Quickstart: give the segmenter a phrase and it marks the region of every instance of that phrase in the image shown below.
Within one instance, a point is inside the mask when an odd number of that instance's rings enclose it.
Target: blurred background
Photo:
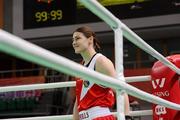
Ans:
[[[0,28],[5,30],[26,40],[51,51],[77,62],[81,62],[81,57],[75,54],[72,45],[72,33],[77,27],[85,25],[92,27],[100,41],[102,48],[100,52],[104,54],[114,62],[114,34],[110,27],[97,17],[76,0],[0,0]],[[151,46],[163,55],[167,56],[180,53],[180,47],[179,43],[180,39],[180,0],[97,0],[103,5],[124,23],[141,37]],[[33,116],[59,115],[72,114],[72,110],[75,96],[74,92],[74,88],[63,88],[59,89],[39,90],[0,93],[0,118],[22,117]],[[46,83],[70,81],[74,81],[73,77],[39,65],[16,58],[4,53],[0,52],[0,86],[6,86],[28,84]],[[146,53],[124,38],[124,43],[123,47],[124,51],[124,73],[126,77],[130,76],[149,75],[152,67],[156,59]],[[151,104],[130,96],[131,110],[144,110],[151,109]],[[151,93],[151,82],[138,82],[131,84],[147,92]],[[142,117],[134,117],[133,120],[151,120],[153,116],[144,116]]]

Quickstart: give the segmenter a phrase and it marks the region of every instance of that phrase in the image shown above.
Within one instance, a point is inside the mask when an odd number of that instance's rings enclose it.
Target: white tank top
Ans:
[[[84,80],[83,79],[83,84],[84,82],[82,89],[80,100],[85,96],[88,91],[95,83],[90,81]],[[103,55],[99,53],[96,53],[92,58],[88,64],[84,66],[86,66],[88,68],[92,70],[95,70],[95,66],[97,58]]]

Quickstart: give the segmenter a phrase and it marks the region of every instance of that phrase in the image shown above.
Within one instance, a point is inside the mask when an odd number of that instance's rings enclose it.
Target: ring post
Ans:
[[[118,29],[112,29],[114,30],[115,38],[115,43],[114,41],[115,47],[115,66],[117,73],[117,79],[122,81],[125,82],[124,74],[123,61],[123,32],[121,28],[121,27],[116,28]],[[125,113],[124,115],[125,111],[124,107],[125,105],[125,100],[123,95],[124,91],[125,90],[118,90],[120,89],[116,90],[116,94],[117,108],[117,116],[118,120],[125,120]]]

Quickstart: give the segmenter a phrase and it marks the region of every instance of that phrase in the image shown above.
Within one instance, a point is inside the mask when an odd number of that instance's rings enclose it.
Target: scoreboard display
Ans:
[[[12,30],[14,34],[19,36],[23,38],[38,38],[45,37],[66,35],[70,35],[77,26],[87,24],[91,26],[97,32],[110,31],[109,27],[100,19],[95,15],[87,9],[77,0],[13,0],[13,9],[12,7],[13,21],[12,19],[13,25]],[[180,12],[180,4],[178,0],[96,0],[104,6],[118,18],[121,20],[124,20],[129,27],[135,29],[160,26],[167,25],[171,25],[180,24],[179,20]],[[139,24],[136,22],[139,21]]]
[[[66,25],[75,23],[76,13],[76,0],[24,0],[23,3],[23,13],[24,29],[35,28],[45,27],[58,26]]]
[[[102,21],[99,18],[87,9],[85,8],[83,4],[78,1],[80,0],[23,0],[23,29],[27,29],[49,27],[58,26],[71,25],[85,23],[89,23]],[[176,13],[180,12],[179,6],[175,6],[172,1],[166,0],[114,0],[99,0],[97,1],[111,11],[114,15],[120,19],[138,18],[143,17],[162,15]]]

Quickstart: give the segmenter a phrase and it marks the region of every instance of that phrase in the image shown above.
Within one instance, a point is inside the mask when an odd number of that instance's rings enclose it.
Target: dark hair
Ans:
[[[88,38],[92,36],[93,36],[94,49],[97,51],[101,50],[100,49],[100,47],[99,43],[100,43],[96,36],[95,32],[93,32],[93,31],[90,27],[86,26],[82,26],[84,27],[80,27],[76,29],[73,33],[75,32],[79,32],[83,33],[84,36]]]

